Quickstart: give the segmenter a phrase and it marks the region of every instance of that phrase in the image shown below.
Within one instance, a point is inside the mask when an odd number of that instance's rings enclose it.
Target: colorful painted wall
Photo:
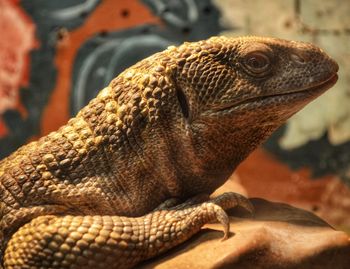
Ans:
[[[56,1],[34,0],[0,0],[0,159],[8,155],[22,145],[54,130],[63,124],[102,89],[110,80],[125,68],[145,57],[170,45],[188,41],[204,39],[214,35],[239,35],[256,34],[308,41],[318,44],[338,60],[340,67],[340,80],[334,88],[295,116],[272,137],[266,144],[251,155],[239,168],[232,180],[239,184],[249,196],[257,196],[279,201],[284,201],[313,211],[335,225],[350,230],[350,190],[350,18],[350,2],[338,0],[325,1],[307,0],[264,1],[242,0],[134,0],[98,0]]]

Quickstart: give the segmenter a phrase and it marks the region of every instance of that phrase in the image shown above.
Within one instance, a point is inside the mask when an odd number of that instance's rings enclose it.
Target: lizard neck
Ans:
[[[176,156],[178,164],[178,174],[181,182],[184,195],[189,197],[201,193],[212,193],[226,181],[232,174],[238,165],[257,147],[276,129],[276,125],[265,125],[264,128],[260,126],[245,124],[224,122],[224,118],[222,123],[214,127],[207,127],[208,119],[205,124],[200,121],[194,121],[188,127],[188,131],[181,134],[177,133],[174,144],[177,148],[177,154]]]

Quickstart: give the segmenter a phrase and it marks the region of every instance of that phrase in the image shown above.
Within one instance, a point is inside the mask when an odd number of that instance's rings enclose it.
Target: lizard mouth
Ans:
[[[337,81],[338,80],[338,76],[336,72],[335,74],[334,74],[324,81],[313,86],[307,87],[297,90],[286,92],[280,94],[272,95],[269,97],[277,96],[290,95],[297,94],[301,93],[301,94],[305,93],[313,95],[313,94],[318,95],[332,87]]]
[[[237,102],[225,105],[219,107],[214,109],[217,112],[229,110],[239,107],[243,105],[248,105],[252,103],[259,103],[266,100],[271,99],[279,98],[283,99],[283,97],[293,97],[296,99],[300,99],[304,98],[306,100],[314,99],[333,86],[337,82],[338,78],[337,72],[324,81],[318,84],[300,89],[296,90],[291,90],[286,92],[268,95],[254,97],[250,98]],[[290,98],[284,98],[287,100]]]

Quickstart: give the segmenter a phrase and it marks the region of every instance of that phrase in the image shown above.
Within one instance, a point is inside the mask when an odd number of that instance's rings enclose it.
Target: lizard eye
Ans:
[[[264,54],[261,52],[252,52],[245,56],[243,60],[243,64],[244,68],[249,74],[257,76],[261,76],[266,75],[266,72],[269,71],[270,67],[270,61],[268,57]]]

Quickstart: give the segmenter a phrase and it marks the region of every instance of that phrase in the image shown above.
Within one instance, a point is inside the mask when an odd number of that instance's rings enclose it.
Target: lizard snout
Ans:
[[[295,65],[301,67],[308,64],[318,66],[323,66],[329,73],[334,74],[338,72],[339,68],[337,62],[330,57],[321,49],[317,47],[310,43],[298,42],[298,46],[291,51],[289,57],[291,62]],[[292,43],[295,44],[295,42]]]

